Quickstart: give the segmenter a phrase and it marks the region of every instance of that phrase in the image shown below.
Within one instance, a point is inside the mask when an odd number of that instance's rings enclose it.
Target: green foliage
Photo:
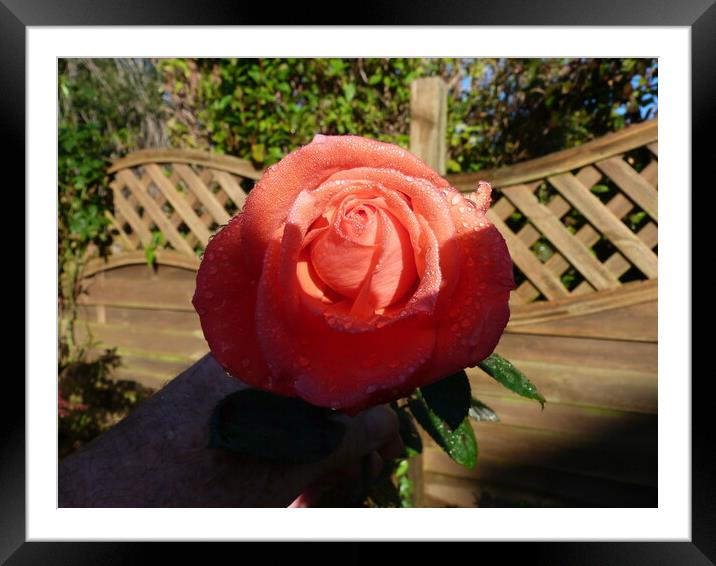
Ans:
[[[448,113],[448,172],[468,172],[513,163],[569,147],[655,115],[658,93],[656,59],[164,59],[157,63],[175,110],[168,124],[174,144],[208,148],[252,160],[257,167],[272,164],[288,152],[310,141],[316,133],[361,135],[395,143],[407,148],[409,144],[410,84],[416,77],[440,75],[449,86]]]
[[[59,261],[58,269],[62,274],[66,262],[78,262],[92,243],[102,253],[112,243],[104,211],[111,210],[111,194],[107,185],[106,170],[111,158],[131,150],[165,143],[162,122],[164,109],[160,84],[150,62],[143,60],[111,59],[60,59],[58,63],[58,87],[59,121],[58,129]]]

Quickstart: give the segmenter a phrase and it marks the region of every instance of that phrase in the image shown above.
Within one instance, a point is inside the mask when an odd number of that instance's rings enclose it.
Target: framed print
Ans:
[[[716,488],[710,418],[714,404],[709,379],[692,370],[692,256],[692,230],[708,222],[692,215],[692,184],[707,186],[713,117],[716,8],[708,1],[647,6],[644,2],[527,7],[517,2],[478,6],[462,1],[434,8],[402,2],[364,7],[355,25],[259,24],[254,9],[184,3],[93,5],[0,0],[0,51],[4,77],[0,103],[7,143],[5,173],[26,188],[26,382],[6,380],[12,405],[4,414],[0,556],[10,564],[131,561],[148,550],[133,541],[490,541],[475,552],[548,564],[715,563]],[[110,297],[103,303],[79,301],[96,335],[114,337],[127,366],[160,388],[167,370],[177,374],[210,348],[222,366],[250,372],[257,362],[251,353],[224,360],[198,300],[190,303],[204,247],[244,204],[245,194],[269,167],[280,180],[284,154],[312,141],[302,138],[307,104],[317,133],[364,135],[360,120],[383,120],[396,139],[461,191],[486,176],[497,189],[483,212],[504,236],[519,277],[511,282],[524,303],[544,302],[525,310],[514,301],[505,352],[530,368],[539,393],[507,384],[527,400],[518,402],[487,387],[483,400],[472,400],[472,413],[505,415],[507,429],[474,424],[486,470],[459,472],[466,458],[410,411],[425,429],[419,472],[407,467],[405,486],[419,487],[424,509],[279,509],[203,504],[197,498],[143,505],[120,497],[98,505],[58,501],[57,467],[64,449],[57,415],[89,402],[59,389],[54,368],[62,326],[57,293],[62,284],[62,229],[101,248],[99,226],[107,226],[122,249],[114,280],[100,268],[82,272]],[[640,76],[623,78],[634,66],[591,67],[583,86],[607,72],[623,87],[597,124],[598,105],[541,114],[548,126],[528,142],[545,149],[531,153],[523,137],[503,144],[492,162],[454,148],[479,142],[484,136],[505,137],[528,100],[505,92],[479,100],[505,110],[493,130],[451,124],[444,100],[431,94],[421,109],[418,85],[391,99],[390,77],[415,71],[409,62],[441,57],[456,61],[557,61],[581,56],[585,60],[637,61]],[[88,106],[104,95],[127,107],[126,83],[140,91],[144,65],[162,69],[136,113],[172,102],[162,125],[147,126],[145,146],[128,148],[111,163],[85,161],[72,190],[83,193],[96,172],[108,185],[90,215],[73,215],[71,202],[53,192],[65,147],[80,147],[89,155],[103,135],[125,140],[125,128],[63,133],[66,92],[75,88]],[[271,58],[278,77],[285,57],[325,67],[325,75],[300,67],[306,95],[293,105],[270,106],[260,89]],[[374,400],[375,385],[318,394],[306,380],[288,393],[334,409]],[[119,79],[83,92],[73,81],[87,68],[76,62],[113,66]],[[304,343],[290,366],[300,375],[326,360]],[[550,385],[559,367],[581,368],[581,381],[573,381],[569,394]],[[496,65],[487,73],[507,82],[529,81],[523,68]],[[318,293],[329,303],[337,290],[357,301],[360,293],[340,278]],[[309,256],[306,278],[334,282],[321,260]],[[498,381],[488,364],[463,374],[469,384]],[[133,407],[152,391],[127,385],[120,402]],[[472,491],[479,482],[489,485],[501,474],[521,496],[500,489]],[[538,420],[544,392],[549,425],[535,433],[523,409]],[[210,113],[192,114],[191,96],[214,96]],[[351,73],[334,90],[310,89],[310,83]],[[247,64],[239,74],[210,61],[239,61],[251,58],[261,73]],[[558,354],[523,357],[536,337]],[[370,216],[373,205],[360,199],[389,198],[361,191],[356,214]],[[469,71],[444,88],[478,89]],[[302,142],[270,146],[267,130]],[[297,89],[276,83],[274,99],[296,96]],[[412,232],[395,245],[429,246]],[[325,226],[314,218],[309,225],[319,245]],[[373,72],[370,60],[403,61]],[[406,326],[408,335],[422,349],[423,333]],[[465,111],[487,122],[488,113],[464,104]],[[530,73],[569,73],[564,69],[532,67]],[[576,319],[546,311],[552,301]],[[608,421],[616,424],[609,434],[590,427]],[[363,91],[381,84],[382,94],[363,99]],[[664,232],[657,248],[657,200]],[[162,158],[162,150],[170,141],[182,149]],[[575,140],[580,127],[603,133]],[[161,343],[162,358],[140,354]],[[625,309],[603,316],[603,304]],[[413,270],[423,278],[425,254]],[[133,120],[132,108],[112,123]],[[393,297],[374,312],[391,312]],[[163,282],[155,265],[168,261]],[[117,213],[101,207],[113,197]],[[570,96],[565,87],[552,98]],[[563,135],[550,146],[555,129]],[[202,295],[213,301],[215,287]]]

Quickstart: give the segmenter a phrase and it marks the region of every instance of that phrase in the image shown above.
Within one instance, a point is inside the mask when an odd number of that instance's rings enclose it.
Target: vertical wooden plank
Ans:
[[[429,77],[414,80],[411,85],[410,151],[443,176],[446,172],[447,102],[447,84],[439,77]],[[413,483],[414,503],[417,508],[423,505],[424,489],[422,478],[423,466],[422,457],[412,459],[410,468]]]
[[[447,84],[439,77],[428,77],[414,80],[411,85],[410,151],[421,159],[440,174],[444,176],[446,169],[446,155],[447,151],[446,140],[447,110]]]

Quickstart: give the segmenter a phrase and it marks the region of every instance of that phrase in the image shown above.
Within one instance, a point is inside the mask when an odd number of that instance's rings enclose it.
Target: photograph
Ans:
[[[659,157],[659,58],[545,57],[57,58],[57,337],[58,507],[587,508],[655,508],[659,506],[658,221]]]

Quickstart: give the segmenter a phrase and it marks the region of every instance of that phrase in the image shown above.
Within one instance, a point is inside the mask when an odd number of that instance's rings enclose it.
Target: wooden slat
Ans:
[[[487,213],[487,217],[504,237],[513,260],[520,269],[530,280],[546,297],[551,299],[566,296],[568,293],[561,281],[545,268],[527,246],[515,236],[506,224],[490,209]]]
[[[130,329],[134,326],[142,326],[146,328],[169,329],[180,330],[195,333],[201,332],[200,322],[198,316],[195,312],[177,311],[131,309],[114,307],[108,307],[104,305],[81,305],[79,312],[79,318],[90,322],[99,321],[99,313],[102,308],[105,323],[116,325],[125,325]]]
[[[597,162],[596,166],[608,176],[635,202],[655,220],[658,220],[658,199],[657,194],[652,185],[647,181],[620,157],[614,157],[603,161]]]
[[[546,361],[512,358],[511,361],[532,381],[547,400],[547,407],[554,403],[563,403],[595,408],[611,409],[653,414],[658,414],[658,378],[655,370],[614,368],[596,366],[592,367],[580,361],[577,356],[572,356],[570,363],[553,363]],[[469,378],[473,394],[478,398],[486,394],[517,397],[478,368],[467,368],[466,372]],[[643,354],[645,349],[640,344],[630,343],[632,355]],[[564,338],[556,338],[553,343],[559,347]],[[656,359],[656,348],[652,348],[652,353],[646,353]],[[533,339],[534,343],[542,343]]]
[[[246,200],[247,195],[232,176],[222,171],[214,171],[213,176],[223,189],[229,196],[239,210],[241,210]]]
[[[411,82],[410,119],[410,151],[441,175],[445,174],[447,151],[447,97],[448,87],[444,80],[438,76],[417,78]]]
[[[639,174],[656,190],[658,189],[658,163],[656,160],[652,160]]]
[[[114,161],[107,171],[111,173],[115,173],[122,169],[132,168],[149,163],[185,163],[201,165],[229,172],[239,176],[258,180],[262,175],[264,171],[255,169],[250,162],[228,155],[214,154],[201,150],[161,148],[157,149],[147,149],[134,152]]]
[[[139,265],[146,266],[146,258],[143,251],[133,251],[109,256],[106,258],[95,258],[86,263],[83,270],[83,277],[88,277],[100,271],[114,269],[122,266],[133,265]],[[199,268],[200,260],[194,255],[190,256],[171,250],[156,250],[156,261],[157,265],[166,265],[194,271]]]
[[[130,170],[122,169],[117,174],[120,179],[124,181],[144,208],[146,213],[148,214],[171,243],[178,251],[182,251],[190,255],[194,255],[194,251],[182,236],[174,227],[164,213],[153,199],[143,189],[135,175]]]
[[[137,214],[134,208],[124,197],[121,192],[121,185],[115,180],[111,185],[113,192],[114,205],[119,211],[138,236],[144,246],[151,245],[152,236],[149,230]]]
[[[628,258],[649,278],[654,278],[658,277],[657,259],[651,250],[625,225],[617,218],[583,185],[572,174],[564,174],[549,178],[549,182],[587,218],[589,222],[599,230]]]
[[[656,342],[658,338],[657,325],[657,303],[654,301],[649,303],[637,304],[604,311],[526,324],[513,325],[510,330],[514,333],[557,336],[619,339],[625,341]]]
[[[510,486],[491,484],[463,478],[434,473],[426,471],[424,484],[426,507],[470,508],[479,507],[573,507],[579,504],[575,502],[568,502],[561,498],[550,495],[524,490]]]
[[[620,284],[608,271],[561,223],[547,208],[540,204],[525,185],[517,185],[503,189],[510,200],[522,210],[537,227],[581,273],[584,277],[598,289],[606,289],[616,287]]]
[[[537,336],[505,332],[496,348],[496,352],[511,360],[529,360],[561,365],[584,365],[597,368],[657,373],[657,344],[646,342],[628,342],[618,339],[598,339],[541,335]]]
[[[154,183],[161,191],[174,208],[180,215],[188,227],[199,239],[205,246],[211,235],[201,220],[189,205],[185,199],[167,177],[165,177],[160,168],[155,164],[146,164],[144,167]]]
[[[131,229],[131,225],[129,225],[130,233],[124,229],[124,224],[129,224],[117,207],[114,207],[114,218],[117,224],[124,235],[130,241],[131,245],[130,250],[136,249],[142,245],[140,240],[137,234]]]
[[[656,488],[620,481],[616,481],[556,470],[545,470],[539,466],[539,461],[531,464],[523,464],[486,457],[480,454],[476,468],[471,470],[465,468],[454,462],[440,449],[429,446],[424,450],[425,485],[430,485],[439,477],[442,482],[449,478],[463,478],[467,481],[471,480],[477,489],[491,490],[492,486],[521,490],[535,497],[541,494],[566,500],[565,506],[583,507],[587,506],[606,507],[655,507],[658,503],[658,493]],[[428,502],[441,502],[441,499],[426,498]]]
[[[172,207],[172,212],[169,216],[169,219],[173,226],[180,232],[179,227],[184,221],[182,217],[177,210]],[[190,247],[194,248],[199,241],[197,237],[189,229],[184,237]],[[166,204],[171,205],[171,204],[164,196],[162,192],[157,190],[157,195],[153,198],[161,208]],[[144,187],[151,186],[151,179],[147,177],[143,177],[140,182]],[[187,201],[190,207],[193,207],[194,203],[196,200],[193,194],[189,193]]]
[[[511,293],[511,300],[512,304],[528,303],[530,302],[540,295],[540,292],[528,279],[518,286],[518,288]]]
[[[576,175],[577,179],[584,185],[590,188],[602,179],[602,175],[597,169],[590,165],[589,165],[582,168]]]
[[[569,297],[552,301],[521,306],[511,312],[510,328],[514,328],[520,325],[528,325],[567,318],[574,316],[603,312],[633,305],[656,301],[658,296],[658,280],[649,280],[628,283],[616,289],[600,291],[592,294],[588,297]]]
[[[653,142],[655,143],[647,144],[648,149],[652,152],[654,156],[658,158],[658,142]]]
[[[120,240],[121,240],[126,251],[130,251],[136,249],[136,244],[130,240],[129,235],[125,233],[121,226],[115,217],[107,210],[105,210],[104,213],[105,218],[107,218],[110,224],[118,233]]]
[[[486,180],[496,187],[503,187],[527,182],[570,171],[606,158],[617,155],[657,140],[658,126],[657,119],[626,127],[618,132],[606,135],[577,147],[553,153],[549,155],[499,169],[485,170],[475,173],[452,175],[446,177],[450,184],[464,192],[472,192],[480,180]]]
[[[85,278],[82,283],[85,291],[78,299],[78,303],[91,305],[104,304],[109,306],[136,305],[147,305],[151,308],[158,309],[162,308],[170,310],[186,310],[190,312],[194,310],[191,302],[196,286],[195,282],[191,280],[183,281],[172,281],[171,285],[161,279],[143,281],[139,285],[136,280],[128,279],[110,279],[100,280],[96,278]]]
[[[127,332],[126,326],[122,325],[118,326],[89,322],[77,325],[77,334],[80,339],[88,339],[90,335],[95,340],[109,347],[117,347],[132,351],[140,351],[153,352],[159,354],[189,356],[197,360],[209,350],[203,336],[197,336],[192,333],[161,331],[149,328],[134,328],[132,332]]]
[[[575,435],[605,434],[617,428],[628,429],[632,435],[631,440],[638,440],[652,433],[656,434],[658,422],[658,415],[654,414],[598,407],[548,401],[544,409],[535,401],[516,396],[507,390],[503,394],[493,391],[482,391],[478,398],[490,407],[498,416],[503,425]]]
[[[506,198],[502,198],[492,205],[491,209],[495,215],[499,216],[500,219],[505,220],[516,210],[514,206]]]
[[[189,166],[180,164],[175,164],[173,168],[177,171],[200,201],[219,225],[225,224],[229,221],[230,217],[224,208],[196,174]]]
[[[499,423],[473,422],[473,426],[480,450],[478,461],[489,459],[512,462],[522,465],[534,465],[537,461],[544,474],[551,470],[578,474],[590,477],[625,482],[637,485],[656,487],[658,474],[657,451],[658,434],[655,427],[629,434],[627,423],[623,423],[624,431],[621,427],[599,434],[568,434],[529,428],[515,427]],[[427,444],[430,448],[438,448],[432,439],[428,439]]]

